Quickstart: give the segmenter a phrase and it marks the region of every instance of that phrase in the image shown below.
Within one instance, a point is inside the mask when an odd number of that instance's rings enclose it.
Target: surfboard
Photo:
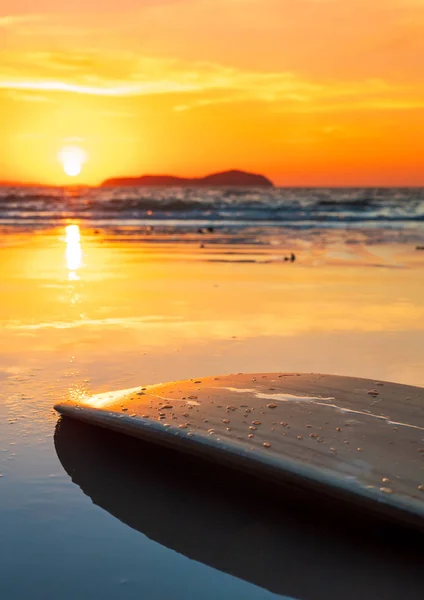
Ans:
[[[54,407],[63,415],[116,431],[245,473],[251,478],[300,489],[305,497],[312,493],[343,508],[363,509],[373,516],[394,520],[424,531],[424,389],[392,383],[328,375],[285,373],[221,375],[141,387],[101,394],[71,402],[61,402]]]

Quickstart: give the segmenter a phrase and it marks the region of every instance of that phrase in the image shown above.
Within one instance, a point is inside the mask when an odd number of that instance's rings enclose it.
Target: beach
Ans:
[[[422,232],[371,228],[303,230],[262,228],[261,236],[250,234],[251,229],[201,231],[202,223],[188,230],[140,227],[121,223],[119,227],[70,218],[40,227],[3,225],[0,246],[0,319],[2,334],[0,353],[0,529],[3,549],[0,590],[3,598],[125,598],[181,598],[198,597],[266,598],[277,597],[264,589],[190,559],[141,534],[91,502],[63,468],[54,448],[54,435],[58,417],[52,406],[59,401],[114,390],[189,378],[243,372],[298,372],[349,375],[424,387],[424,253],[416,250]]]
[[[424,600],[424,276],[424,0],[299,0],[111,0],[43,1],[2,0],[0,11],[0,583],[0,600]]]

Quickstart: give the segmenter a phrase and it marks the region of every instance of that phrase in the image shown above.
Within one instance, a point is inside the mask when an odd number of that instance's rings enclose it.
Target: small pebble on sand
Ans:
[[[373,389],[374,390],[370,390],[366,393],[368,393],[368,395],[374,396],[378,396],[379,394],[379,392],[377,390]]]
[[[273,409],[277,407],[277,405],[273,403],[271,403],[267,405],[267,408]]]
[[[386,487],[382,487],[381,486],[380,491],[387,494],[392,494],[393,492],[394,491],[390,488]]]
[[[390,479],[386,478],[382,478],[382,483],[387,484],[388,484],[392,483]]]
[[[271,447],[271,444],[267,442],[264,442],[263,445],[264,447],[269,448]]]
[[[296,439],[303,440],[303,436],[301,435],[300,435],[296,437],[298,438]]]
[[[229,419],[223,419],[223,423],[227,424],[230,423]]]
[[[255,425],[260,425],[262,424],[261,421],[257,420],[255,421],[253,421],[252,424]]]
[[[418,488],[419,491],[424,492],[424,485],[419,485]]]

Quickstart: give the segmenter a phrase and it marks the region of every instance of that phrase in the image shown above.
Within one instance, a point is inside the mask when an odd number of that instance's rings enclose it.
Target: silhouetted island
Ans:
[[[122,177],[107,179],[100,186],[107,187],[118,186],[116,187],[131,186],[162,187],[251,187],[274,187],[272,182],[263,175],[250,173],[237,170],[232,170],[213,174],[200,178],[186,178],[168,175],[146,175],[138,177]]]

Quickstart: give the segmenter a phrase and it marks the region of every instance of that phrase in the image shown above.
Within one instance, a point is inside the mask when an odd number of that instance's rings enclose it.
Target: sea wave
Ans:
[[[25,225],[49,223],[72,219],[106,223],[158,223],[186,224],[212,223],[216,226],[246,226],[259,223],[269,226],[345,228],[349,227],[406,228],[424,223],[424,188],[317,188],[234,189],[132,188],[77,188],[23,187],[0,187],[0,222]]]

